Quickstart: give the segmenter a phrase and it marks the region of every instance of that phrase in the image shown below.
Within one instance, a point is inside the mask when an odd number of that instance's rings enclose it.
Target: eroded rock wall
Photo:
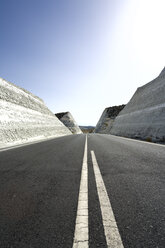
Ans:
[[[94,132],[97,133],[107,134],[111,132],[110,131],[113,125],[114,121],[116,117],[119,113],[125,106],[124,104],[122,105],[109,107],[104,110],[95,128]]]
[[[81,134],[82,132],[81,130],[74,119],[70,112],[63,112],[55,114],[58,119],[74,134]]]
[[[165,141],[165,67],[157,78],[143,86],[138,88],[133,96],[129,102],[126,106],[120,113],[115,120],[115,121],[111,130],[111,134],[117,135],[134,138],[138,138],[146,140],[157,141]]]
[[[5,144],[11,142],[25,142],[31,140],[36,140],[44,138],[53,137],[71,134],[71,133],[54,115],[45,105],[43,101],[29,92],[1,78],[0,79],[0,145]]]

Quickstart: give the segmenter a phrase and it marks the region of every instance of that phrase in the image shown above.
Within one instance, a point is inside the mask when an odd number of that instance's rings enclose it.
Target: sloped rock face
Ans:
[[[81,134],[82,132],[81,130],[75,121],[73,117],[70,112],[61,112],[63,113],[59,113],[55,114],[58,119],[74,134]]]
[[[124,103],[123,105],[115,106],[106,108],[103,112],[98,122],[94,131],[95,133],[99,133],[106,134],[110,133],[110,131],[113,125],[114,121],[116,117],[119,113],[125,106]]]
[[[129,102],[126,106],[120,113],[115,120],[114,124],[111,130],[111,134],[123,136],[128,137],[154,141],[165,141],[165,67],[158,77],[152,81],[143,86],[138,88],[133,96]]]
[[[44,138],[53,137],[72,134],[54,115],[45,105],[43,101],[29,92],[19,87],[0,78],[0,145],[12,142],[24,143],[30,140],[36,140]]]

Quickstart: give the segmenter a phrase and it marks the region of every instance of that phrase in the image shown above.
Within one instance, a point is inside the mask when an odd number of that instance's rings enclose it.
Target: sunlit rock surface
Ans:
[[[125,106],[124,103],[123,105],[115,106],[106,108],[103,112],[95,128],[94,132],[97,133],[107,134],[111,132],[110,131],[113,125],[114,121],[116,117],[119,113]]]
[[[128,137],[144,139],[150,141],[165,141],[165,67],[158,77],[152,81],[143,86],[138,88],[133,96],[129,102],[126,106],[120,113],[115,120],[115,121],[111,130],[111,134],[123,136]]]
[[[54,137],[72,134],[54,115],[45,105],[43,101],[29,92],[12,84],[1,78],[0,79],[0,146],[3,146],[5,144],[14,142],[19,143],[42,139],[45,138]]]
[[[75,121],[73,117],[70,112],[60,112],[62,113],[57,113],[55,114],[58,119],[74,134],[79,134],[83,132],[81,130]]]

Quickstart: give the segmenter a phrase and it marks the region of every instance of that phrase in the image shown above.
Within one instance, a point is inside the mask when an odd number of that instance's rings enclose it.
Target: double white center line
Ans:
[[[91,151],[92,160],[95,177],[98,195],[99,197],[100,205],[102,216],[104,230],[106,239],[107,247],[110,248],[123,248],[122,240],[121,239],[115,219],[109,198],[105,187],[104,183],[96,158],[94,151]],[[89,242],[88,217],[88,175],[87,152],[87,135],[86,137],[83,162],[81,177],[79,196],[78,205],[77,215],[76,220],[75,233],[74,237],[73,248],[87,248],[89,247],[88,240]]]
[[[88,246],[89,235],[88,234],[88,174],[87,155],[87,136],[86,136],[84,152],[83,163],[82,168],[80,185],[79,196],[77,213],[75,231],[74,240],[73,244],[73,248],[87,248]]]

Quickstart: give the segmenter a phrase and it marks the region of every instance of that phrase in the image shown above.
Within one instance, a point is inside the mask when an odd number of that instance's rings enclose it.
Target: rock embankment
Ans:
[[[74,119],[70,112],[60,112],[62,113],[57,113],[55,114],[58,119],[74,134],[81,134],[82,132],[81,130]]]
[[[36,140],[53,137],[72,134],[54,115],[45,105],[43,101],[39,98],[31,93],[1,78],[0,79],[0,145],[1,147],[7,144],[16,142],[17,143],[22,143],[27,142],[32,140]]]
[[[165,67],[157,78],[141,87],[138,88],[133,96],[124,109],[120,113],[117,117],[110,132],[111,134],[123,136],[127,137],[136,138],[142,139],[150,141],[158,141],[165,142]]]
[[[113,125],[115,119],[120,112],[125,106],[124,104],[122,105],[109,107],[104,110],[97,124],[95,129],[94,130],[95,133],[99,133],[106,134],[110,133],[110,131]]]

